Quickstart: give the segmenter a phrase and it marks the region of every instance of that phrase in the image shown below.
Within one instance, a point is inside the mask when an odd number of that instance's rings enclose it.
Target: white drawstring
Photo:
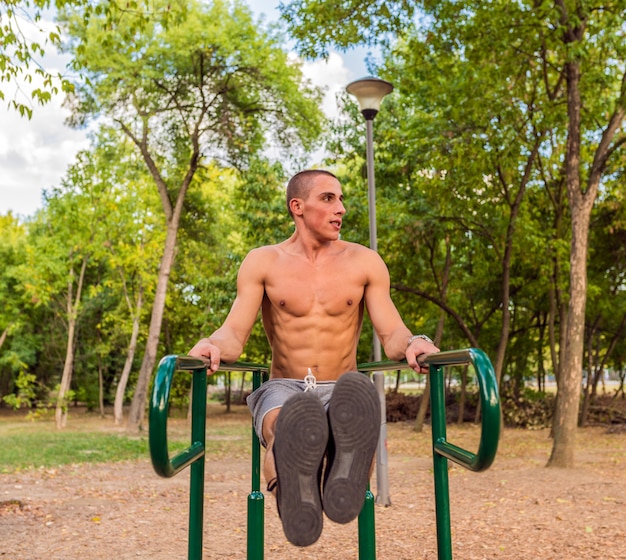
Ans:
[[[305,385],[304,393],[310,390],[315,390],[316,388],[316,378],[313,374],[311,368],[308,368],[308,374],[307,374],[304,379]]]

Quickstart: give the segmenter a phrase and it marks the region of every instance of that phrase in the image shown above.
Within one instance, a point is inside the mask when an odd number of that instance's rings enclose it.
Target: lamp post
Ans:
[[[379,111],[381,103],[384,97],[393,91],[393,85],[385,80],[369,76],[352,82],[346,87],[346,91],[357,99],[362,114],[366,121],[366,154],[368,189],[369,228],[370,248],[378,252],[377,239],[376,204],[373,144],[373,120]],[[373,372],[374,382],[378,392],[381,404],[381,429],[377,453],[377,490],[376,503],[385,506],[391,505],[389,492],[388,468],[386,442],[387,437],[386,428],[386,411],[384,387],[384,372]],[[381,361],[381,345],[375,331],[373,337],[373,353],[375,362]]]

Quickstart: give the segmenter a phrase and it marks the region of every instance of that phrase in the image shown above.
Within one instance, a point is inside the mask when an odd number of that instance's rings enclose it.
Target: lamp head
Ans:
[[[361,111],[366,120],[373,120],[380,108],[380,105],[384,97],[393,91],[393,85],[389,82],[372,76],[368,76],[352,82],[346,87],[346,91],[350,94],[356,97]]]

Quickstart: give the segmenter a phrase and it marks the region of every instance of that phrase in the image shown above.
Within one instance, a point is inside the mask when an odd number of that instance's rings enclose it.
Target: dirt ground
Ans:
[[[505,430],[495,462],[487,472],[476,474],[455,466],[450,467],[450,493],[454,559],[461,560],[506,559],[574,560],[579,559],[626,560],[626,431],[607,432],[606,427],[593,427],[579,431],[576,469],[568,470],[544,468],[552,446],[547,431]],[[148,459],[135,462],[73,465],[62,469],[36,469],[0,476],[0,560],[64,560],[78,558],[90,560],[133,559],[170,560],[187,558],[187,541],[189,469],[171,479],[158,478]],[[391,507],[376,507],[377,558],[386,560],[437,559],[430,433],[416,434],[409,423],[387,424]],[[204,559],[242,559],[246,557],[246,509],[250,483],[250,459],[225,456],[206,463]],[[265,499],[265,559],[354,559],[358,558],[357,521],[341,526],[325,520],[325,529],[318,543],[302,550],[291,545],[284,538],[272,496]],[[448,441],[471,450],[477,449],[478,427],[449,427]],[[248,422],[244,412],[235,412]],[[376,493],[376,480],[371,488]]]

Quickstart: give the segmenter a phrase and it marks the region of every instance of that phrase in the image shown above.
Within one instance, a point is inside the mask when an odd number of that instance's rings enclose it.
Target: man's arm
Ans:
[[[405,325],[390,296],[390,282],[389,273],[385,264],[377,253],[370,252],[368,260],[369,280],[365,290],[365,301],[371,321],[385,351],[386,356],[392,360],[401,360],[406,358],[409,366],[417,372],[428,372],[428,367],[418,363],[418,357],[427,354],[438,352],[439,348],[430,342],[422,338],[415,338],[409,329]]]
[[[237,278],[237,294],[230,311],[222,326],[208,337],[202,339],[189,351],[189,355],[203,359],[209,367],[209,373],[213,373],[218,370],[221,361],[227,362],[235,362],[241,354],[256,320],[263,299],[264,291],[263,268],[258,252],[252,251],[244,260],[239,270]]]

